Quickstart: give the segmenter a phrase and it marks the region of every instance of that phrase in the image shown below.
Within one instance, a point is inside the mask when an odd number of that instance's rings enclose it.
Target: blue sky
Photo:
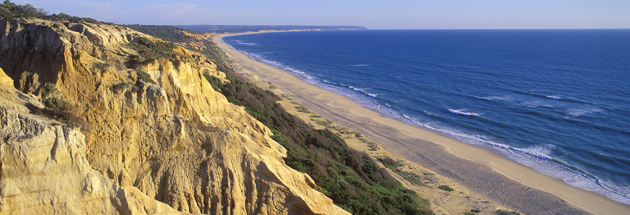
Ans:
[[[41,7],[53,14],[61,12],[82,17],[91,17],[98,20],[122,24],[177,25],[186,24],[247,25],[358,25],[373,29],[539,29],[630,28],[630,0],[445,0],[400,0],[396,1],[374,0],[322,0],[318,1],[288,0],[252,0],[248,1],[238,0],[209,0],[205,1],[197,0],[173,1],[153,0],[11,0],[15,3],[22,4],[29,3],[36,7]]]

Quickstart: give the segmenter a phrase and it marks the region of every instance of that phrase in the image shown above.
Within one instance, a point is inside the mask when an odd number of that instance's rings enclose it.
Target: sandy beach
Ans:
[[[613,201],[604,196],[568,185],[561,180],[545,175],[525,166],[504,158],[491,151],[475,146],[388,118],[383,117],[378,113],[363,107],[353,102],[348,98],[304,82],[294,75],[271,66],[258,62],[239,52],[228,48],[220,39],[223,35],[213,37],[216,44],[224,50],[232,60],[244,70],[252,74],[250,78],[257,81],[270,82],[286,95],[315,113],[339,125],[360,133],[375,142],[387,152],[430,170],[451,180],[459,186],[499,205],[527,214],[630,214],[630,206]]]

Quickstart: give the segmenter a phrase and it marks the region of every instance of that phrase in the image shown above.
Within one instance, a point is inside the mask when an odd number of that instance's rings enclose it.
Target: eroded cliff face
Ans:
[[[121,188],[116,181],[109,179],[99,172],[91,168],[86,158],[86,147],[85,138],[80,130],[40,116],[29,114],[29,107],[43,107],[36,97],[19,92],[13,86],[13,82],[0,68],[0,138],[3,142],[0,146],[0,214],[116,214],[177,213],[177,211],[165,204],[152,199],[141,193],[134,187]]]
[[[210,60],[182,48],[177,48],[173,60],[155,60],[137,69],[128,69],[125,65],[129,56],[137,53],[127,45],[141,37],[153,38],[120,26],[100,24],[55,23],[36,19],[28,24],[0,21],[0,66],[13,81],[4,80],[5,85],[11,83],[18,94],[36,101],[45,83],[52,83],[56,86],[57,94],[73,107],[73,111],[87,122],[84,132],[29,113],[26,104],[35,104],[39,102],[22,102],[12,115],[5,111],[3,120],[20,126],[3,127],[1,184],[0,206],[20,210],[29,210],[27,205],[10,201],[15,192],[25,193],[19,180],[7,180],[8,170],[30,168],[31,156],[18,156],[13,148],[15,144],[52,144],[49,148],[41,147],[33,152],[41,156],[39,173],[47,173],[53,167],[58,169],[50,172],[70,184],[67,189],[84,196],[80,200],[102,208],[104,213],[119,213],[123,211],[158,212],[155,206],[148,209],[125,209],[110,199],[120,199],[120,192],[134,193],[121,196],[135,196],[133,205],[142,205],[142,198],[158,200],[181,212],[222,214],[346,214],[316,189],[316,185],[309,176],[291,169],[281,160],[287,151],[270,138],[270,130],[248,115],[242,107],[230,104],[222,94],[215,92],[203,77],[204,73],[224,77]],[[31,199],[45,198],[59,199],[61,192],[47,192]],[[34,203],[43,212],[59,206]],[[96,181],[99,188],[86,188],[86,180]],[[10,136],[28,129],[28,138]],[[51,167],[47,162],[57,162],[60,158],[65,164]],[[139,81],[143,72],[149,73],[150,79]],[[41,190],[64,186],[51,184]],[[65,149],[63,153],[54,152],[59,148]],[[72,139],[61,144],[59,139]],[[65,170],[72,174],[56,174]],[[48,178],[38,178],[31,181],[44,180]]]

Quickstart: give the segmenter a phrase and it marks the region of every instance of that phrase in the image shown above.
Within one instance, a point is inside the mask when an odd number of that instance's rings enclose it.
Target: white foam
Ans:
[[[626,204],[630,204],[630,187],[621,187],[611,183],[575,170],[569,169],[568,167],[555,163],[554,161],[569,165],[566,163],[556,158],[552,161],[551,159],[535,159],[538,157],[530,157],[517,153],[513,153],[503,151],[503,153],[513,160],[530,167],[541,173],[557,178],[561,179],[566,183],[570,185],[606,196],[612,200]]]
[[[448,109],[450,112],[455,114],[469,116],[480,116],[483,114],[471,112],[466,112],[465,113],[466,109]]]
[[[406,119],[417,125],[419,125],[425,127],[424,124],[417,121],[416,121],[410,117],[404,114],[401,115],[405,118],[403,119]]]
[[[509,96],[486,96],[484,97],[475,97],[477,98],[486,100],[499,101],[506,101],[511,100],[511,97]]]
[[[524,102],[519,104],[519,105],[528,107],[532,108],[543,107],[550,108],[554,108],[555,106],[553,105],[544,103],[540,101],[532,101],[530,102]]]
[[[422,111],[427,115],[432,116],[439,117],[439,115],[432,113],[426,112],[428,111]]]
[[[248,53],[249,56],[256,60],[275,67],[289,72],[295,75],[308,79],[313,79],[313,77],[307,73],[298,69],[284,65],[278,62],[270,60],[268,60],[258,55],[250,53]]]
[[[347,86],[353,90],[358,91],[364,93],[366,92],[364,91],[371,88],[359,88],[351,86]]]
[[[242,42],[241,40],[235,40],[235,42],[242,45],[252,46],[256,46],[259,44],[253,43]]]
[[[605,110],[598,108],[586,108],[584,109],[567,109],[566,111],[567,115],[573,117],[577,117],[583,115],[593,113],[602,112]]]
[[[596,177],[592,177],[578,171],[567,168],[567,163],[551,156],[552,153],[556,146],[551,144],[544,145],[540,145],[524,148],[515,147],[489,140],[485,137],[480,135],[473,135],[451,129],[433,125],[433,123],[423,123],[405,114],[402,114],[402,120],[414,125],[451,137],[470,144],[483,146],[484,145],[489,146],[497,151],[502,155],[512,160],[532,168],[539,172],[561,179],[570,185],[606,196],[615,201],[630,205],[630,187],[621,187],[611,182],[604,181]],[[564,163],[565,165],[558,164],[557,162]]]
[[[562,97],[558,95],[547,95],[546,98],[548,98],[556,100],[562,99]]]
[[[385,107],[380,105],[376,100],[366,96],[376,97],[378,94],[370,94],[365,92],[366,89],[362,89],[348,86],[352,91],[347,88],[340,88],[332,86],[329,84],[322,84],[324,88],[342,91],[358,103],[368,107],[375,108],[380,112],[406,122],[410,124],[452,137],[461,141],[476,145],[482,145],[489,146],[510,159],[543,173],[563,180],[568,184],[587,190],[601,194],[621,203],[630,204],[630,188],[626,187],[620,187],[612,183],[598,179],[570,169],[562,165],[555,163],[559,159],[550,156],[556,146],[553,145],[541,145],[524,148],[513,147],[505,144],[494,142],[481,135],[469,134],[449,128],[437,125],[435,122],[423,123],[419,120],[412,118],[393,109],[386,102]],[[251,58],[295,74],[309,82],[318,82],[304,72],[261,57],[253,54],[241,51],[251,57]],[[575,108],[566,110],[567,115],[574,117],[580,116],[586,114],[603,111],[602,109],[596,108]],[[479,116],[483,114],[470,112],[465,109],[448,109],[451,113],[460,115],[471,116]],[[529,107],[554,107],[541,101],[532,101],[519,104]],[[503,101],[513,99],[508,96],[489,96],[485,97],[477,97],[481,99]],[[555,95],[550,95],[546,98],[553,99],[562,99],[562,97]],[[425,112],[428,115],[437,116],[437,115]],[[322,80],[323,83],[329,83],[328,81]],[[228,45],[232,50],[234,48]],[[400,102],[400,100],[394,102]]]
[[[530,155],[539,158],[547,160],[552,160],[552,158],[550,154],[553,149],[555,149],[555,145],[548,144],[550,145],[540,145],[527,148],[518,148],[505,145],[507,149],[516,151]]]

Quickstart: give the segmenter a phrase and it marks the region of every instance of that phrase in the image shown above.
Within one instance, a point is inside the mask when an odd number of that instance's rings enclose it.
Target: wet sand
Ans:
[[[244,70],[252,74],[251,79],[258,81],[270,82],[285,94],[310,110],[342,126],[357,132],[377,143],[386,151],[430,170],[453,181],[470,191],[478,194],[495,203],[525,214],[630,214],[630,206],[613,201],[604,196],[568,185],[561,180],[538,172],[528,167],[501,157],[495,153],[475,146],[388,118],[383,117],[378,113],[363,107],[353,102],[348,98],[304,82],[294,75],[271,66],[258,62],[239,52],[228,48],[220,39],[223,35],[213,37],[216,44],[224,50],[230,58]]]

